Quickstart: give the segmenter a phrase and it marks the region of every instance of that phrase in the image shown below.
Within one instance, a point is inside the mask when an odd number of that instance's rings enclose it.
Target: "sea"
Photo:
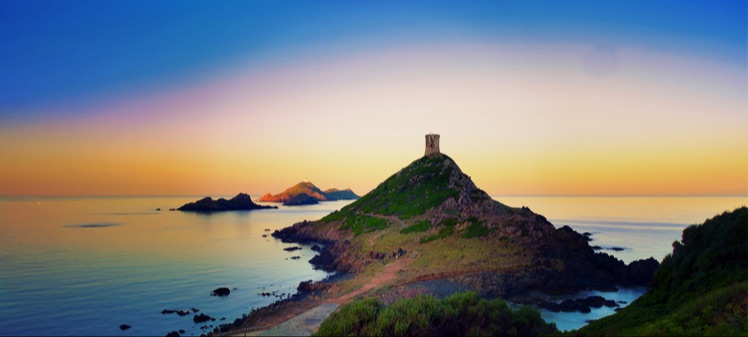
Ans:
[[[330,274],[313,268],[307,261],[315,254],[308,245],[300,245],[303,249],[289,252],[282,249],[292,246],[271,238],[270,233],[303,220],[316,220],[346,205],[351,201],[323,202],[317,205],[286,207],[270,210],[224,212],[211,215],[168,210],[201,198],[188,197],[0,197],[0,335],[107,335],[164,335],[171,331],[185,330],[181,335],[199,335],[294,293],[300,281],[325,279]],[[626,262],[651,257],[660,260],[672,250],[671,243],[680,239],[682,229],[718,214],[748,204],[748,197],[534,197],[494,196],[496,200],[514,207],[526,206],[545,217],[557,227],[568,225],[581,233],[590,232],[591,244]],[[603,307],[588,314],[540,312],[546,320],[555,322],[561,330],[575,329],[594,319],[614,313],[612,309]],[[634,288],[611,293],[588,292],[575,297],[597,294],[628,304],[647,290]],[[204,323],[193,323],[194,309],[217,319]],[[210,296],[217,287],[228,287],[232,292],[226,297]],[[190,310],[190,315],[162,314],[163,310]],[[131,326],[128,330],[120,330],[122,323]]]

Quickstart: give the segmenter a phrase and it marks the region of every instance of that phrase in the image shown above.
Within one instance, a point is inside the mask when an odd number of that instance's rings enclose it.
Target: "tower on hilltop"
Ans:
[[[439,154],[440,152],[439,147],[439,143],[440,135],[436,134],[427,134],[425,137],[426,141],[425,154],[427,156],[431,154]]]

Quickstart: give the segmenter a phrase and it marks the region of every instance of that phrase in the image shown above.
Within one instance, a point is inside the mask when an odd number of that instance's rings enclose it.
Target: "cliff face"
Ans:
[[[265,202],[275,202],[284,203],[299,195],[304,194],[319,201],[350,200],[354,200],[360,198],[349,189],[343,190],[341,191],[333,188],[326,191],[323,191],[310,182],[301,182],[276,195],[269,193],[262,196],[258,201]]]
[[[223,211],[250,210],[260,209],[277,208],[276,206],[264,206],[256,204],[251,200],[250,196],[244,193],[239,193],[238,195],[228,200],[222,198],[215,200],[209,197],[206,197],[195,202],[188,203],[178,208],[181,211],[203,212],[205,213]]]
[[[653,259],[635,262],[628,266],[606,253],[597,253],[589,246],[587,238],[568,227],[556,229],[546,218],[533,212],[528,208],[513,208],[496,201],[475,185],[450,157],[436,153],[420,158],[390,177],[362,198],[316,222],[300,223],[272,234],[277,237],[289,240],[303,239],[312,241],[316,238],[331,242],[337,252],[343,251],[337,244],[344,242],[352,250],[332,257],[336,270],[360,271],[374,256],[400,249],[419,252],[418,259],[430,263],[420,271],[412,271],[416,278],[448,278],[491,296],[503,296],[538,290],[545,292],[561,293],[587,289],[609,290],[618,285],[647,285],[659,263]],[[376,243],[380,237],[387,237],[381,244]]]

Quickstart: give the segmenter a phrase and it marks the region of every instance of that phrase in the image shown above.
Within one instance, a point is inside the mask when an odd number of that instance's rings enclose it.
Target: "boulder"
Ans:
[[[193,322],[197,324],[213,320],[215,319],[210,316],[205,314],[200,313],[202,314],[196,315],[193,318]]]
[[[230,293],[230,289],[226,287],[221,287],[212,291],[211,296],[217,296],[221,297],[224,296],[228,296]]]

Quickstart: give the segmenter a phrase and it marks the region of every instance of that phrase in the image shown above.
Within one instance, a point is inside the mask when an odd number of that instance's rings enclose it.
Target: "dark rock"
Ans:
[[[197,323],[201,323],[213,320],[214,318],[205,314],[198,314],[200,315],[195,315],[193,318],[193,322],[197,324]]]
[[[162,310],[161,314],[164,315],[169,314],[173,314],[175,313],[180,316],[185,316],[189,314],[190,313],[189,310],[172,310],[164,309],[166,310]]]
[[[619,307],[618,303],[612,300],[605,300],[604,303],[605,306],[608,307]]]
[[[169,208],[169,211],[176,211],[176,208]]]
[[[173,331],[168,333],[164,336],[169,337],[179,337],[181,336],[178,331]]]
[[[312,280],[309,280],[305,281],[301,281],[298,286],[297,289],[298,291],[303,292],[307,292],[311,290],[313,282]]]
[[[311,247],[312,252],[313,251],[320,252],[322,249],[319,245],[315,244]]]
[[[574,300],[565,300],[558,304],[558,306],[559,310],[565,312],[572,312],[576,311],[576,307],[575,302]]]
[[[127,330],[131,328],[131,326],[126,324],[121,324],[119,327],[119,329],[123,331]]]
[[[184,334],[186,331],[182,329],[180,329],[179,332],[180,334]]]
[[[300,193],[283,202],[283,205],[289,206],[310,205],[318,204],[319,203],[318,199],[311,196],[305,193]]]
[[[303,248],[299,246],[291,246],[293,247],[287,247],[282,249],[285,251],[291,252],[293,251],[300,250]]]
[[[601,296],[590,296],[585,299],[586,306],[587,305],[593,308],[601,308],[607,300]]]
[[[615,251],[622,251],[626,249],[627,248],[619,247],[611,247],[608,249]]]
[[[161,208],[156,208],[156,211],[161,211]]]
[[[294,256],[290,258],[293,260],[297,260],[301,258],[300,256]]]
[[[191,309],[193,313],[196,313],[200,311],[200,310],[194,307],[191,308]]]
[[[229,200],[222,198],[215,200],[209,197],[204,198],[195,202],[185,204],[177,209],[181,211],[187,211],[207,213],[223,211],[251,210],[260,209],[268,209],[277,208],[277,206],[265,206],[256,204],[251,200],[250,196],[244,193],[239,193],[238,195]]]
[[[262,237],[265,238],[269,236],[267,234],[263,234]]]
[[[226,287],[221,287],[212,291],[211,296],[228,296],[230,293],[230,289]]]
[[[636,285],[645,284],[643,285],[649,284],[652,280],[656,271],[659,266],[659,262],[651,257],[643,260],[637,260],[630,263],[626,268],[624,277],[629,281],[629,284]]]

